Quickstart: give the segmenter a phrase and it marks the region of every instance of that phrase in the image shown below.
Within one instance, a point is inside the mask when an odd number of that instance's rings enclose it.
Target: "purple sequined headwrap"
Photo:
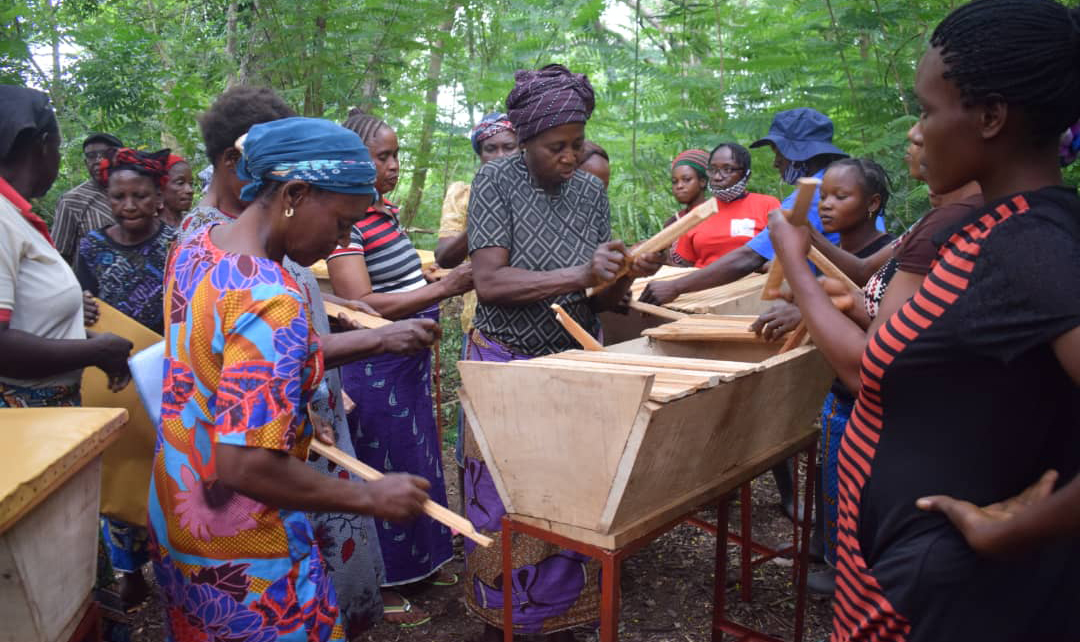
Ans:
[[[573,73],[563,65],[553,64],[538,70],[520,70],[515,73],[515,86],[508,96],[506,102],[509,118],[517,131],[519,142],[524,142],[544,131],[567,123],[587,121],[596,105],[594,91],[585,74]]]

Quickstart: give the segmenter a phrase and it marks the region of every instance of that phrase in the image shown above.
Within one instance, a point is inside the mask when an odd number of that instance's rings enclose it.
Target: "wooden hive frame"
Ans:
[[[463,384],[461,403],[504,505],[516,517],[578,540],[611,548],[692,508],[736,477],[740,468],[764,460],[807,436],[833,373],[814,347],[802,347],[780,355],[772,355],[777,345],[745,346],[740,354],[759,360],[743,364],[721,361],[711,371],[689,355],[724,356],[723,342],[690,348],[690,343],[669,346],[639,339],[608,347],[621,355],[595,353],[583,358],[579,350],[536,360],[509,363],[459,362]],[[674,395],[672,373],[686,377],[683,390]],[[665,362],[665,366],[633,366],[635,362]],[[603,367],[604,359],[615,359],[615,367]]]

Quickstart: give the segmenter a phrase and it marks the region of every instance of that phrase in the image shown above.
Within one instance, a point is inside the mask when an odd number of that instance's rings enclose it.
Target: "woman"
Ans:
[[[700,149],[689,149],[677,155],[671,165],[671,177],[672,193],[678,203],[685,207],[663,223],[666,228],[695,207],[708,199],[708,181],[706,171],[708,164],[708,152]],[[669,250],[666,262],[670,265],[686,266],[691,264],[674,252],[678,242],[677,238]]]
[[[60,137],[57,120],[45,93],[21,87],[0,86],[0,211],[0,258],[0,352],[6,356],[0,362],[0,407],[80,406],[79,387],[83,367],[98,367],[108,375],[111,387],[118,390],[127,384],[129,377],[126,362],[132,343],[111,333],[87,333],[83,324],[83,296],[76,277],[52,245],[45,222],[32,212],[28,199],[45,196],[58,174]]]
[[[848,155],[833,144],[833,123],[827,116],[810,108],[799,108],[780,112],[774,118],[767,135],[750,146],[755,147],[769,145],[774,153],[774,165],[784,182],[794,185],[800,177],[821,177],[829,163]],[[683,294],[726,284],[744,277],[759,269],[774,256],[768,235],[763,232],[699,270],[677,279],[651,281],[642,292],[641,301],[662,306]],[[810,226],[821,227],[817,213],[818,196],[816,191],[807,214]],[[744,168],[737,153],[732,153],[728,164],[729,171],[740,172]],[[796,192],[792,192],[782,203],[783,208],[790,209],[794,203]],[[723,172],[725,164],[713,159],[711,161],[714,172]],[[712,180],[723,178],[721,174],[713,173]],[[836,243],[836,236],[831,234],[830,241]]]
[[[82,289],[159,334],[163,333],[162,300],[165,265],[169,249],[176,237],[175,231],[159,218],[162,185],[166,179],[164,159],[168,157],[168,150],[149,154],[126,148],[118,148],[105,155],[97,169],[97,176],[108,195],[113,216],[117,223],[90,232],[80,241],[75,263],[75,272]],[[121,572],[120,595],[126,606],[140,604],[150,593],[141,570],[149,560],[146,548],[146,528],[103,516],[102,530],[114,571]]]
[[[161,218],[167,225],[173,228],[178,228],[193,202],[194,186],[190,164],[180,156],[170,153],[165,163],[167,175],[162,191]]]
[[[321,474],[303,464],[313,432],[305,407],[323,375],[324,356],[299,287],[280,265],[286,255],[306,266],[327,255],[371,202],[375,169],[358,137],[331,122],[317,119],[290,118],[254,126],[243,141],[237,171],[247,184],[249,205],[231,225],[208,225],[175,250],[166,279],[166,355],[161,426],[150,491],[151,552],[166,611],[166,627],[173,640],[193,635],[251,640],[344,640],[344,626],[313,528],[302,510],[372,514],[385,519],[408,519],[420,513],[428,482],[408,475],[392,475],[367,485]]]
[[[467,208],[472,186],[463,182],[454,182],[449,186],[444,200],[435,257],[438,265],[445,268],[454,268],[467,258]],[[482,165],[494,160],[514,154],[518,151],[517,135],[513,125],[504,113],[493,113],[485,116],[472,131],[470,137],[472,146]],[[462,340],[462,359],[466,358],[468,349],[468,338],[476,308],[476,292],[466,292],[464,296],[461,316]],[[455,456],[459,469],[459,489],[464,487],[463,465],[464,423],[463,411],[459,410]]]
[[[468,221],[468,244],[475,272],[479,302],[468,359],[503,362],[534,357],[579,347],[552,316],[549,305],[557,302],[581,325],[596,334],[599,326],[595,312],[617,306],[635,276],[656,272],[660,257],[654,254],[635,261],[629,274],[589,299],[584,296],[586,288],[611,281],[627,260],[623,243],[610,241],[610,213],[603,182],[578,168],[585,141],[585,123],[594,108],[594,93],[586,77],[558,65],[550,65],[538,71],[518,71],[507,101],[508,114],[518,133],[523,152],[483,165],[473,182]],[[599,564],[581,555],[520,536],[513,541],[514,582],[526,575],[534,579],[528,590],[529,602],[513,605],[515,632],[547,635],[552,640],[573,640],[571,629],[597,618]],[[487,549],[465,542],[467,579],[465,593],[467,607],[485,622],[484,640],[501,640],[502,604],[499,532],[504,510],[472,434],[466,434],[466,515],[477,527],[498,541]]]
[[[610,160],[606,151],[598,144],[590,140],[586,140],[583,146],[582,151],[578,165],[578,168],[598,178],[602,183],[605,189],[609,188],[610,174]]]
[[[238,85],[224,92],[200,119],[206,149],[215,166],[206,198],[184,219],[185,239],[211,223],[229,223],[249,204],[243,191],[249,182],[236,174],[241,154],[231,143],[256,124],[288,117],[295,114],[272,90]],[[329,569],[349,639],[355,639],[384,617],[379,588],[383,581],[384,572],[375,523],[370,516],[339,512],[309,513],[321,554]],[[322,293],[312,271],[286,256],[281,265],[298,285],[312,316],[313,325],[323,341],[325,360],[334,365],[380,353],[409,352],[428,345],[438,334],[438,325],[428,320],[409,320],[374,330],[356,330],[331,334],[323,298],[374,314],[368,306]],[[336,367],[329,370],[321,386],[313,394],[308,408],[316,425],[332,429],[337,447],[350,456],[355,456],[344,411],[339,371]],[[336,465],[320,457],[312,457],[308,465],[322,473],[340,476],[344,474]]]
[[[973,209],[941,246],[934,265],[915,293],[887,316],[891,285],[869,337],[834,309],[804,264],[806,234],[773,216],[769,226],[790,283],[816,343],[828,354],[861,342],[865,347],[861,371],[837,363],[838,374],[859,395],[841,446],[839,570],[833,640],[1073,640],[1080,636],[1080,557],[1075,520],[1080,452],[1074,429],[1080,422],[1080,272],[1080,202],[1073,188],[1064,188],[1057,156],[1059,134],[1080,117],[1080,12],[1049,1],[981,0],[957,8],[935,30],[916,73],[925,174],[933,193],[946,193],[977,180],[987,204]],[[1056,475],[1039,476],[1053,467],[1069,485],[1050,495]]]
[[[702,186],[707,175],[709,191],[717,199],[718,212],[686,234],[679,238],[672,249],[673,257],[677,257],[677,264],[704,267],[745,244],[766,228],[768,211],[781,206],[775,197],[745,191],[751,172],[751,158],[748,150],[734,143],[721,143],[707,155],[702,150],[691,150],[677,157],[672,169],[673,190],[676,186],[676,171],[681,175],[680,184],[686,184],[692,170],[702,169],[700,179]],[[694,201],[682,201],[687,207],[675,217],[680,217],[708,197],[701,191]],[[702,159],[706,160],[703,166],[695,167],[692,159]],[[684,156],[693,153],[691,158]],[[689,188],[684,188],[685,195]]]
[[[358,458],[379,470],[411,472],[432,481],[431,496],[437,503],[446,504],[441,452],[431,395],[431,352],[426,350],[410,355],[384,355],[352,363],[342,368],[343,390],[357,405],[348,415],[349,430]],[[472,290],[472,265],[457,266],[444,279],[428,284],[421,272],[420,259],[397,219],[397,208],[382,196],[351,229],[349,246],[336,249],[327,262],[334,293],[340,297],[365,302],[385,317],[393,319],[411,318],[438,321],[438,301]],[[392,622],[412,626],[427,622],[428,616],[391,588],[430,578],[435,585],[451,585],[457,582],[456,574],[438,572],[453,556],[451,534],[446,527],[426,517],[406,526],[379,523],[379,544],[386,570],[382,593],[384,612]],[[368,149],[377,169],[376,188],[381,196],[391,192],[398,182],[398,141],[394,130],[377,118],[354,111],[344,125],[358,134]]]

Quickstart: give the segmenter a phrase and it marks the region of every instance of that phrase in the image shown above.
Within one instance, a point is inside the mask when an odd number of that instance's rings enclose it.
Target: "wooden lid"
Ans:
[[[100,455],[107,445],[119,435],[119,429],[128,419],[127,410],[112,408],[59,408],[0,409],[0,532],[3,532],[94,458]]]

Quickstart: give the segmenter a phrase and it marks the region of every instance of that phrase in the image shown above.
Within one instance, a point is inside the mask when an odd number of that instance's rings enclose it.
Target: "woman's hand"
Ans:
[[[307,407],[309,419],[312,424],[315,438],[324,443],[331,446],[336,445],[336,434],[332,425],[324,420],[322,416],[315,412],[310,403]]]
[[[473,289],[474,285],[473,278],[473,267],[471,261],[460,265],[453,269],[437,282],[440,286],[444,287],[445,297],[450,297],[462,294]]]
[[[355,300],[347,300],[343,299],[341,305],[355,311],[361,312],[378,317],[382,316],[371,306],[363,301]]]
[[[655,280],[648,283],[645,288],[640,297],[640,301],[654,305],[663,305],[669,303],[677,298],[681,293],[674,279],[670,280]]]
[[[90,327],[96,324],[100,317],[100,310],[96,298],[88,291],[83,291],[84,326]]]
[[[614,281],[627,260],[627,251],[625,245],[622,241],[609,241],[598,246],[594,252],[592,259],[588,267],[587,283],[586,288]]]
[[[123,389],[129,382],[131,377],[127,361],[133,346],[132,342],[120,336],[108,332],[96,334],[88,340],[94,343],[97,354],[94,364],[108,375],[108,384],[110,391],[117,392]]]
[[[1005,559],[1024,553],[1011,544],[1014,540],[1013,521],[1019,513],[1044,500],[1051,494],[1058,475],[1057,471],[1049,470],[1035,483],[1016,496],[984,507],[979,507],[969,502],[942,495],[919,498],[915,504],[922,510],[942,512],[961,533],[971,548],[981,555],[998,559]]]
[[[810,245],[810,235],[808,226],[793,226],[778,208],[770,212],[768,216],[769,221],[768,226],[771,241],[774,249],[783,262],[784,258],[804,257],[809,253]]]
[[[411,354],[430,346],[441,337],[441,328],[437,322],[431,319],[406,319],[371,331],[378,333],[383,351],[396,354]]]
[[[644,254],[634,258],[629,271],[629,275],[635,278],[650,276],[654,274],[665,264],[663,252],[658,252],[654,253]]]
[[[769,310],[759,316],[751,325],[751,330],[767,341],[775,341],[794,329],[801,320],[802,316],[797,306],[786,302],[779,302],[772,305]]]
[[[397,522],[410,520],[423,513],[423,504],[428,498],[427,491],[430,487],[430,483],[422,477],[401,473],[391,473],[378,480],[366,483],[371,495],[371,514],[377,518]]]

